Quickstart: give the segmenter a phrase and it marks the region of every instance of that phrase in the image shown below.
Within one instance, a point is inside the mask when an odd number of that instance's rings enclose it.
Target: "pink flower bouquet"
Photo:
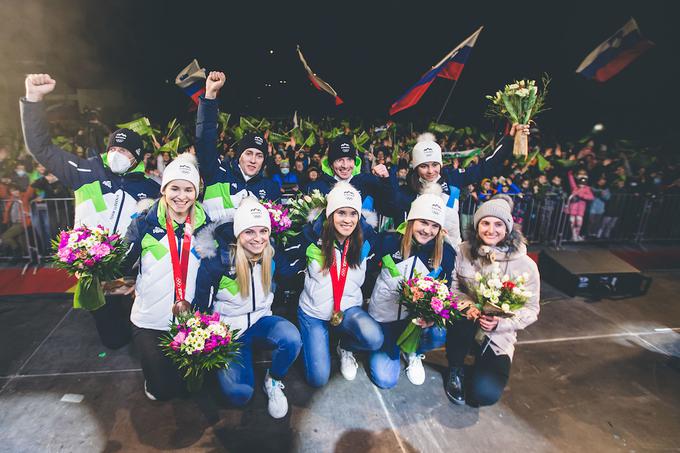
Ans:
[[[456,314],[457,306],[457,298],[450,291],[445,281],[435,279],[429,276],[423,277],[417,276],[405,281],[401,285],[399,303],[408,310],[411,320],[396,342],[405,353],[415,353],[419,344],[423,326],[431,324],[440,327],[445,327]]]
[[[69,231],[61,231],[58,237],[52,243],[54,254],[53,259],[56,267],[66,270],[69,274],[78,276],[78,282],[74,295],[74,307],[90,310],[96,310],[105,304],[101,282],[115,279],[120,276],[119,270],[127,249],[125,241],[117,234],[110,234],[107,229],[100,225],[92,229],[84,226],[77,227]]]
[[[276,241],[285,245],[288,233],[293,224],[289,215],[289,211],[283,205],[268,201],[260,203],[267,209],[270,216],[271,224],[272,228],[271,235]]]
[[[192,392],[198,391],[202,385],[205,372],[213,369],[226,368],[232,363],[237,356],[240,343],[234,339],[239,330],[230,330],[229,326],[220,321],[219,313],[208,315],[198,312],[192,313],[182,312],[174,320],[167,335],[163,336],[160,346],[184,374],[188,389]]]

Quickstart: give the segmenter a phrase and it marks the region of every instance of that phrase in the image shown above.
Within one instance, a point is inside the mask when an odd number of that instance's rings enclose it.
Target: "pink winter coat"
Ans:
[[[579,187],[576,183],[572,172],[570,170],[568,173],[569,182],[571,189],[571,195],[569,198],[565,211],[568,215],[577,216],[584,216],[587,208],[587,201],[592,201],[594,198],[594,194],[589,186],[583,186]]]

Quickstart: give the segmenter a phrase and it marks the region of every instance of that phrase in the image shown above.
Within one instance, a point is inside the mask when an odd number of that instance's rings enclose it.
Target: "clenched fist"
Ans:
[[[226,80],[226,76],[223,72],[211,71],[206,79],[206,88],[205,99],[215,99],[219,91],[222,87]]]
[[[51,78],[49,74],[28,74],[25,80],[26,94],[26,99],[30,102],[38,102],[42,100],[45,95],[53,91],[56,85],[56,81]]]

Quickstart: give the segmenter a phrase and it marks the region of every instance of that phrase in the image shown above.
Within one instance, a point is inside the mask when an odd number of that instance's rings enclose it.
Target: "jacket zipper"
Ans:
[[[124,188],[125,187],[121,185],[121,189],[123,193],[123,195],[121,201],[116,219],[112,233],[116,233],[119,222],[122,212],[122,210],[126,195]]]
[[[255,311],[256,311],[255,290],[254,277],[253,268],[252,264],[249,263],[250,270],[251,284],[251,288],[252,308],[252,312],[247,314],[248,328],[250,328],[251,324],[251,313]]]

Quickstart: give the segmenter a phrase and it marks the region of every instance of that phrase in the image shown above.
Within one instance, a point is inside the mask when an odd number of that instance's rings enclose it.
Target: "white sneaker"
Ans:
[[[157,399],[156,397],[147,390],[147,383],[145,379],[144,384],[144,392],[147,398],[152,401],[156,401]]]
[[[264,389],[268,397],[268,411],[271,416],[276,419],[282,418],[288,413],[288,404],[287,399],[283,391],[285,387],[281,381],[272,378],[269,374],[269,370],[268,369],[264,383]]]
[[[352,352],[342,349],[338,343],[337,352],[340,357],[340,367],[341,373],[346,380],[350,381],[355,380],[358,368],[358,364]]]
[[[408,364],[405,370],[406,375],[410,382],[415,385],[422,385],[425,380],[425,371],[423,366],[422,361],[426,356],[422,354],[411,353],[407,355],[403,353],[403,355]]]

